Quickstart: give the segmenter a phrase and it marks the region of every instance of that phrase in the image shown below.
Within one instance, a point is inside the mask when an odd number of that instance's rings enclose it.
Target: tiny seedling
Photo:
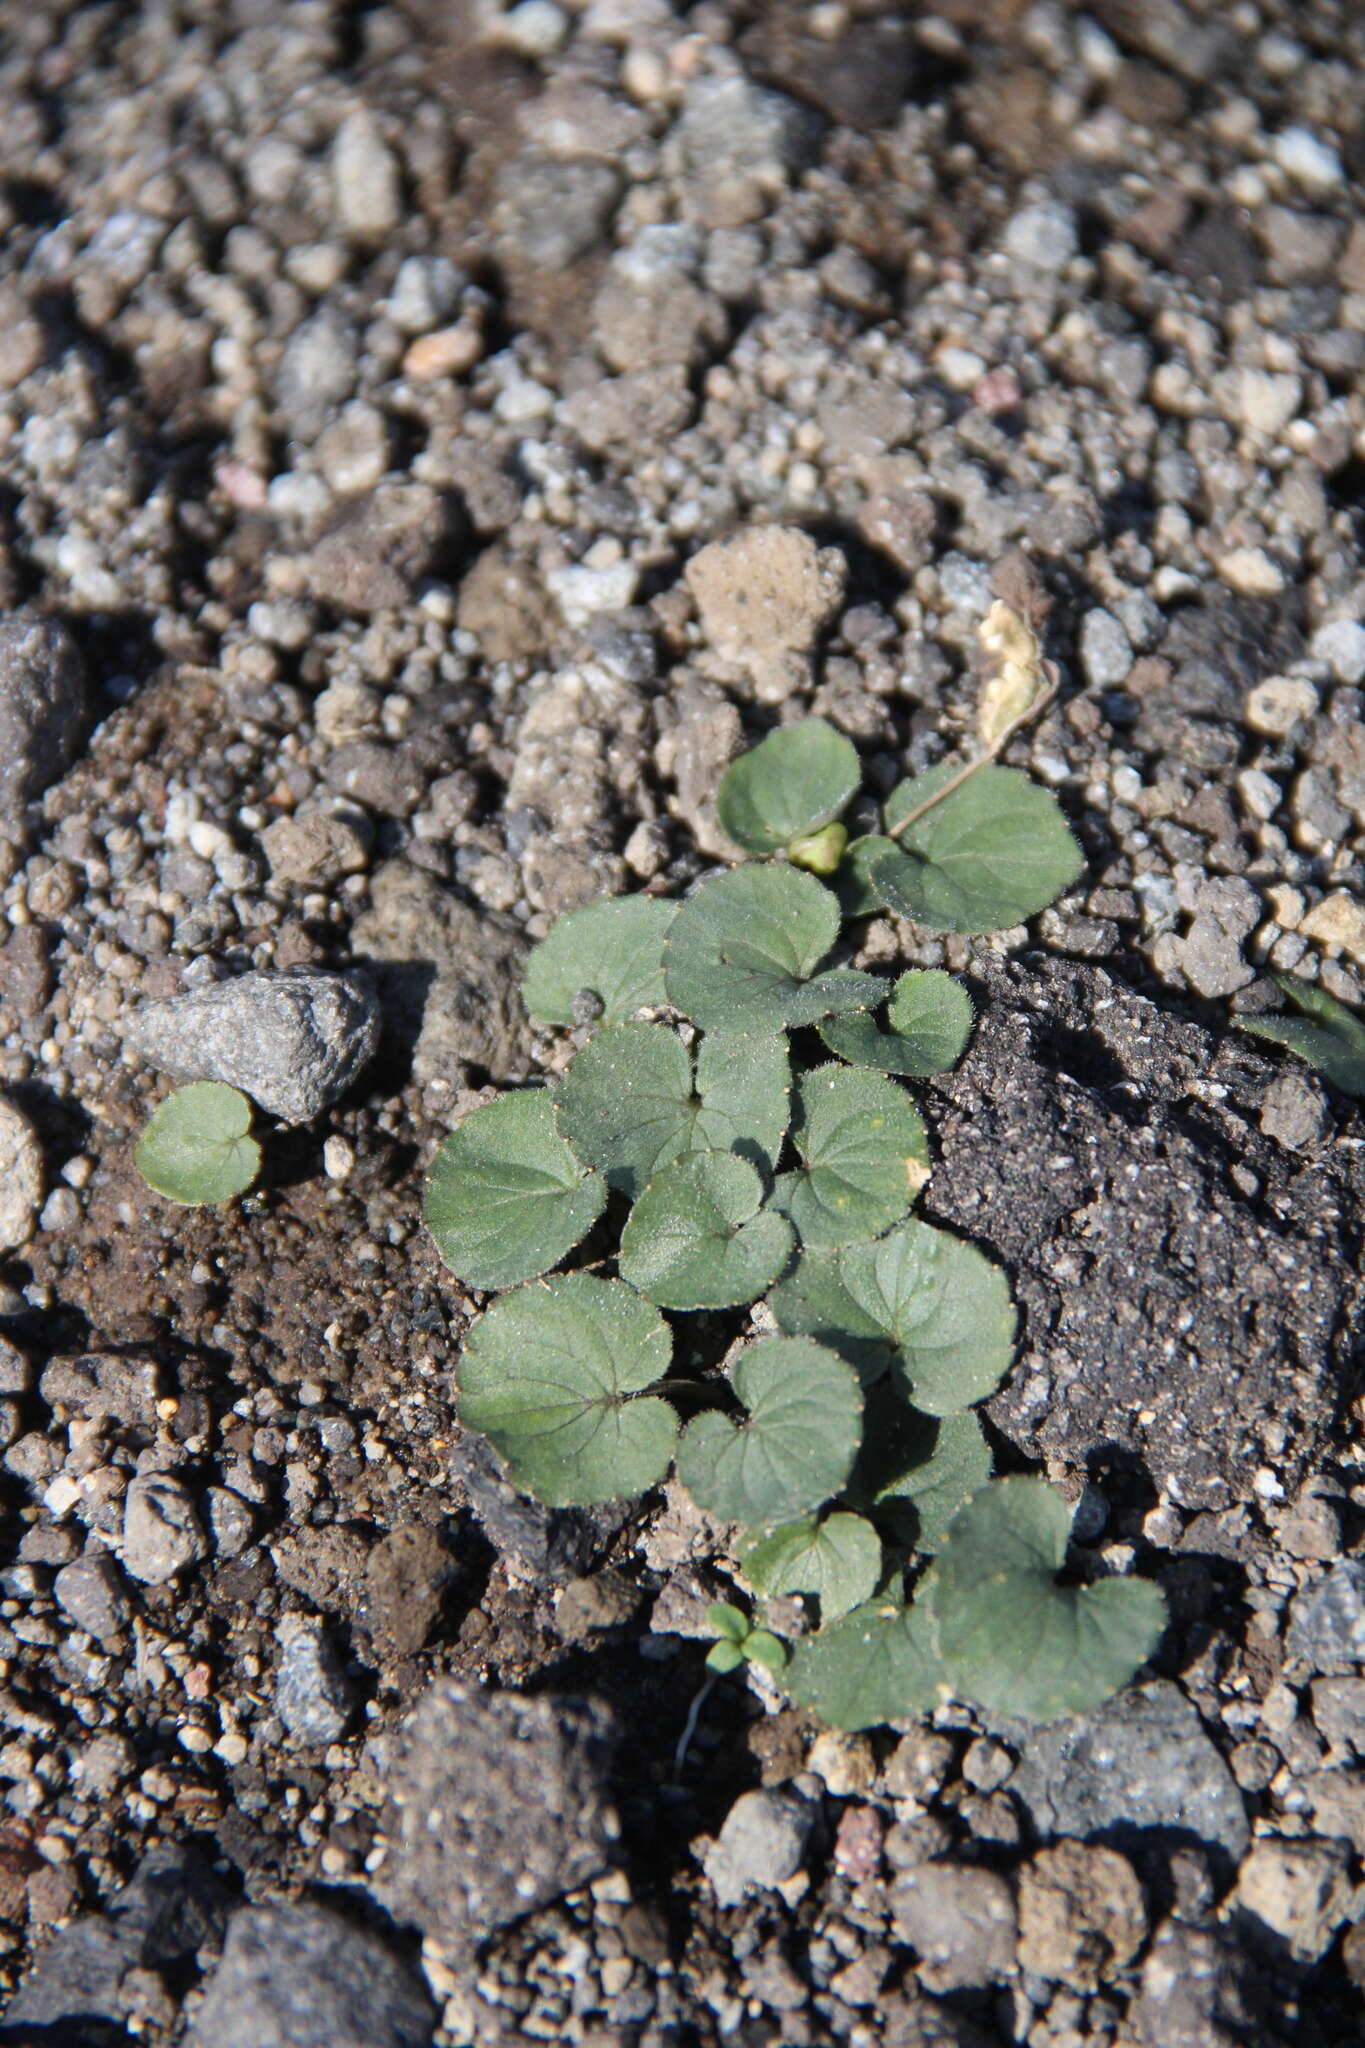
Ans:
[[[777,1636],[762,1628],[755,1628],[740,1609],[728,1602],[710,1603],[706,1611],[708,1623],[718,1638],[706,1658],[707,1669],[722,1675],[734,1671],[741,1663],[749,1662],[773,1674],[781,1673],[787,1661],[786,1647]]]
[[[189,1207],[226,1203],[251,1188],[261,1168],[261,1150],[251,1133],[252,1109],[247,1097],[229,1085],[201,1080],[176,1089],[153,1111],[135,1151],[135,1164],[143,1179],[157,1192],[178,1205]]]
[[[995,756],[1054,686],[1024,622],[996,607],[985,635],[993,659],[972,754],[903,783],[887,799],[880,832],[849,841],[842,819],[858,786],[858,759],[848,740],[817,718],[779,729],[725,771],[716,804],[726,834],[750,859],[704,880],[680,903],[644,896],[601,901],[560,919],[530,956],[523,995],[541,1025],[577,1028],[578,1044],[554,1084],[512,1092],[472,1112],[436,1153],[424,1213],[442,1259],[464,1284],[498,1294],[471,1328],[460,1364],[462,1422],[488,1435],[516,1484],[551,1506],[585,1505],[645,1492],[672,1468],[699,1506],[732,1529],[731,1566],[759,1597],[799,1599],[812,1623],[790,1647],[724,1603],[711,1609],[713,1671],[756,1662],[828,1723],[850,1729],[920,1713],[950,1692],[1023,1717],[1075,1711],[1124,1683],[1152,1651],[1164,1621],[1160,1593],[1140,1580],[1063,1583],[1069,1513],[1045,1484],[995,1479],[975,1407],[997,1390],[1012,1364],[1016,1321],[1006,1277],[981,1251],[912,1213],[933,1168],[927,1131],[907,1083],[948,1071],[966,1049],[974,1017],[966,989],[943,970],[905,972],[892,983],[856,968],[859,920],[886,907],[931,931],[994,932],[1040,912],[1081,873],[1082,857],[1053,796]],[[590,1271],[554,1272],[591,1237]]]
[[[1301,1016],[1237,1017],[1234,1023],[1244,1032],[1281,1045],[1321,1073],[1343,1093],[1365,1099],[1365,1022],[1331,995],[1296,976],[1278,974],[1273,978]]]

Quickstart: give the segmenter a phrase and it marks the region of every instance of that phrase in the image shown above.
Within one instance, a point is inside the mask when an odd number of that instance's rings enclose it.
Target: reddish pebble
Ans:
[[[849,1805],[844,1810],[837,1826],[833,1857],[835,1869],[852,1883],[858,1883],[875,1875],[879,1867],[883,1834],[882,1822],[874,1809],[865,1805]]]
[[[997,368],[987,372],[976,381],[971,392],[973,404],[979,409],[990,415],[1004,414],[1014,409],[1021,403],[1022,391],[1015,374],[1007,368]]]

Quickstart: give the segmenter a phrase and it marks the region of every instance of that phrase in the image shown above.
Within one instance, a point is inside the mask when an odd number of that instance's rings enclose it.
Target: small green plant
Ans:
[[[240,1091],[221,1083],[200,1080],[175,1090],[156,1108],[147,1124],[135,1152],[136,1169],[153,1189],[178,1205],[190,1207],[224,1203],[249,1190],[260,1172],[261,1152],[251,1133],[252,1111],[249,1101]]]
[[[1096,1703],[1133,1674],[1165,1624],[1160,1591],[1136,1578],[1064,1585],[1068,1510],[1041,1482],[991,1479],[991,1455],[973,1408],[999,1388],[1012,1363],[1016,1320],[1005,1275],[979,1250],[910,1213],[932,1170],[926,1127],[904,1083],[948,1070],[964,1051],[974,1020],[966,990],[937,969],[886,980],[853,967],[857,919],[887,906],[933,929],[986,933],[1034,915],[1080,874],[1083,858],[1052,796],[993,756],[1050,689],[1029,634],[987,686],[975,754],[900,785],[886,802],[882,832],[849,842],[841,819],[859,784],[850,743],[817,718],[777,731],[726,770],[716,807],[728,836],[753,858],[702,881],[681,904],[650,896],[607,900],[563,917],[531,955],[523,992],[533,1018],[583,1035],[556,1084],[509,1094],[473,1112],[439,1148],[426,1189],[425,1217],[444,1263],[468,1286],[502,1291],[472,1326],[461,1364],[461,1421],[489,1436],[515,1483],[551,1505],[587,1504],[646,1491],[672,1467],[699,1506],[733,1529],[731,1567],[760,1597],[799,1596],[820,1624],[784,1648],[735,1608],[715,1607],[712,1668],[756,1661],[829,1723],[851,1729],[920,1712],[951,1691],[1018,1715],[1052,1715]],[[551,1272],[582,1245],[593,1270]]]
[[[766,1629],[756,1628],[740,1609],[728,1602],[710,1603],[706,1611],[708,1624],[718,1637],[705,1661],[711,1671],[723,1675],[733,1671],[743,1662],[753,1663],[773,1674],[781,1673],[787,1661],[786,1648],[779,1638]]]
[[[1320,1072],[1340,1091],[1357,1098],[1365,1098],[1365,1023],[1348,1008],[1326,992],[1294,975],[1278,974],[1273,979],[1301,1015],[1233,1019],[1239,1029],[1282,1046]]]

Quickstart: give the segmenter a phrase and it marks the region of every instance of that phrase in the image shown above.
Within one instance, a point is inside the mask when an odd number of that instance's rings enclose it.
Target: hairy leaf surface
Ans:
[[[891,1031],[880,1031],[871,1017],[863,1014],[828,1020],[818,1028],[826,1046],[848,1063],[913,1078],[926,1078],[950,1070],[962,1055],[971,1032],[974,1014],[970,998],[960,982],[942,969],[908,971],[896,980],[886,1009]]]
[[[604,899],[563,915],[530,954],[523,984],[523,998],[530,1016],[542,1022],[561,1025],[594,1021],[577,1013],[576,998],[585,990],[602,1005],[598,1021],[613,1023],[626,1020],[641,1008],[664,1004],[663,943],[678,908],[674,902],[637,895]]]
[[[755,1527],[790,1520],[818,1507],[840,1489],[851,1467],[860,1436],[863,1398],[852,1370],[830,1352],[804,1338],[761,1338],[742,1353],[733,1371],[733,1390],[749,1414],[739,1426],[723,1414],[708,1412],[697,1416],[685,1429],[678,1452],[678,1475],[704,1511]]]
[[[894,852],[884,850],[868,861],[868,880],[892,910],[933,930],[984,933],[1006,928],[1039,913],[1079,878],[1085,859],[1052,795],[1022,772],[987,764],[974,773],[899,835]],[[944,763],[900,785],[885,805],[888,831],[958,772],[956,764]]]
[[[465,1284],[485,1289],[503,1288],[539,1276],[555,1265],[580,1241],[605,1206],[606,1190],[602,1175],[584,1169],[555,1127],[553,1098],[547,1090],[525,1090],[507,1094],[474,1110],[443,1143],[435,1157],[426,1184],[423,1215],[443,1261]]]
[[[886,1077],[831,1062],[812,1071],[798,1084],[799,1121],[793,1137],[802,1169],[779,1177],[773,1201],[790,1216],[804,1246],[828,1248],[875,1236],[902,1217],[928,1176],[928,1147],[922,1120],[905,1091]]]
[[[587,1505],[641,1492],[661,1478],[674,1451],[678,1421],[669,1401],[641,1393],[668,1370],[672,1338],[661,1316],[625,1284],[576,1273],[526,1286],[499,1298],[473,1327],[460,1361],[460,1419],[466,1427],[484,1432],[504,1459],[515,1483],[550,1506]]]
[[[680,1310],[718,1309],[751,1301],[776,1277],[790,1258],[793,1240],[787,1219],[763,1207],[764,1185],[756,1169],[739,1156],[697,1151],[661,1168],[641,1194],[623,1230],[619,1263],[622,1276],[643,1295],[665,1307]]]
[[[994,1393],[1008,1371],[1013,1357],[1015,1317],[1005,1273],[969,1244],[918,1219],[911,1219],[877,1243],[848,1245],[840,1256],[839,1275],[850,1296],[896,1347],[891,1370],[914,1405],[927,1414],[946,1415],[968,1407]]]
[[[753,1587],[769,1597],[799,1592],[820,1598],[822,1621],[829,1622],[871,1598],[882,1572],[882,1543],[872,1525],[857,1514],[835,1512],[822,1521],[811,1515],[740,1545],[739,1562]]]
[[[856,753],[849,740],[820,718],[810,718],[777,730],[732,763],[721,778],[717,794],[717,815],[723,830],[736,844],[757,855],[782,851],[792,841],[817,832],[837,817],[859,787],[860,769]]]
[[[839,906],[834,895],[811,875],[786,864],[751,863],[705,882],[681,905],[667,940],[664,977],[670,1002],[705,1031],[771,1033],[878,1003],[886,987],[879,978],[842,969],[814,972],[838,938]]]
[[[1234,1017],[1235,1026],[1245,1032],[1282,1046],[1322,1073],[1343,1093],[1359,1098],[1365,1097],[1365,1021],[1325,991],[1292,975],[1278,974],[1274,977],[1282,991],[1303,1015],[1293,1016]]]
[[[1040,1479],[1015,1477],[993,1483],[974,1496],[953,1518],[931,1574],[929,1600],[938,1647],[950,1681],[963,1696],[991,1710],[1037,1721],[1089,1711],[1127,1683],[1154,1649],[1166,1622],[1165,1604],[1159,1588],[1140,1578],[1113,1578],[1082,1586],[1062,1584],[1057,1575],[1065,1559],[1071,1517],[1060,1497]]]
[[[892,1598],[877,1598],[796,1643],[784,1683],[791,1696],[831,1726],[851,1732],[923,1714],[939,1703],[943,1674],[924,1620]]]
[[[140,1175],[154,1190],[182,1207],[223,1203],[246,1191],[258,1177],[261,1161],[260,1147],[250,1135],[253,1108],[243,1093],[221,1082],[195,1081],[175,1090],[155,1109],[138,1143],[134,1160]]]

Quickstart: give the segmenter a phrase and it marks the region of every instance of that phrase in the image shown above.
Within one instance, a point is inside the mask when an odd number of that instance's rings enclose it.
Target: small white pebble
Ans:
[[[340,1134],[332,1134],[326,1140],[323,1147],[323,1161],[325,1174],[329,1180],[335,1183],[342,1183],[349,1178],[355,1167],[356,1155],[350,1141]]]
[[[1342,184],[1344,174],[1340,156],[1311,129],[1299,124],[1285,130],[1273,140],[1274,159],[1289,177],[1308,190],[1325,191]]]

